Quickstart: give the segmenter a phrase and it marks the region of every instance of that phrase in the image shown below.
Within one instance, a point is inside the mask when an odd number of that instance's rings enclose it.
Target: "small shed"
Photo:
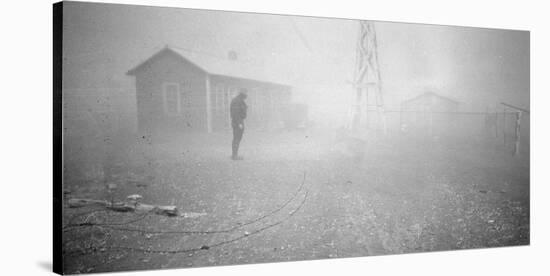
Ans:
[[[442,135],[451,131],[455,124],[460,102],[445,96],[443,96],[434,92],[428,91],[402,102],[401,105],[401,127],[402,131],[423,133],[431,135]]]
[[[137,108],[137,118],[138,128],[141,133],[173,132],[190,131],[218,131],[230,128],[229,105],[233,97],[237,95],[241,89],[246,89],[248,93],[247,103],[249,107],[247,121],[247,128],[267,128],[281,124],[281,113],[290,103],[291,87],[268,79],[270,74],[266,72],[265,66],[246,61],[240,61],[234,51],[227,57],[222,57],[193,53],[184,54],[183,52],[167,46],[126,73],[135,77]]]

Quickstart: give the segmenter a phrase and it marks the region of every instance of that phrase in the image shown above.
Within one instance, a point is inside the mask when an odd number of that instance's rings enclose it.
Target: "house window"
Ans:
[[[177,83],[164,83],[163,86],[164,109],[165,114],[170,115],[175,115],[179,114],[181,109],[180,106],[181,95],[180,94],[180,85]]]

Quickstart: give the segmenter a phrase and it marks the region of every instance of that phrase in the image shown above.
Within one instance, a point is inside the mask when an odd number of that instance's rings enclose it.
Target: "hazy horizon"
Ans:
[[[64,87],[68,93],[81,89],[120,89],[119,98],[127,112],[132,113],[135,96],[134,80],[126,72],[167,45],[198,53],[225,57],[229,51],[237,52],[239,59],[261,65],[275,80],[293,86],[293,101],[309,104],[312,118],[323,120],[330,118],[340,121],[350,105],[353,90],[350,84],[353,78],[358,30],[358,22],[354,20],[217,11],[171,8],[67,2],[64,20]],[[460,101],[462,111],[485,111],[488,107],[501,109],[500,102],[506,102],[526,108],[529,108],[529,32],[506,30],[385,22],[376,21],[375,25],[379,44],[378,50],[384,97],[387,109],[396,109],[400,102],[429,90]],[[118,95],[108,95],[104,97],[114,98]]]

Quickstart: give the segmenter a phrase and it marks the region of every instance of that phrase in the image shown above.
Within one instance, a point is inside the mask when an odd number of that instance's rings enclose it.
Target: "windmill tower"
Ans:
[[[363,127],[368,128],[369,124],[368,112],[370,107],[375,107],[377,116],[376,120],[381,126],[383,133],[386,134],[386,122],[384,112],[384,107],[383,96],[381,88],[381,79],[378,60],[376,35],[374,23],[370,21],[359,21],[360,26],[357,44],[356,63],[353,86],[354,86],[355,94],[352,107],[351,126],[352,130],[358,130]],[[369,102],[374,99],[373,103]]]

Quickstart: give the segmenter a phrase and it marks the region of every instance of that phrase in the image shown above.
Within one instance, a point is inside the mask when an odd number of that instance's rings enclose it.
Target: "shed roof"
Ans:
[[[218,75],[242,79],[254,80],[279,85],[287,86],[272,77],[273,75],[266,71],[266,66],[262,63],[246,60],[231,60],[226,57],[217,56],[210,54],[167,46],[162,49],[126,73],[129,75],[133,75],[144,67],[163,54],[172,54],[176,57],[189,62],[193,64],[206,73],[212,75]]]
[[[402,102],[402,104],[407,104],[416,100],[418,100],[425,97],[435,97],[458,104],[461,103],[457,100],[453,99],[449,97],[444,96],[431,91],[428,91],[409,99]]]

